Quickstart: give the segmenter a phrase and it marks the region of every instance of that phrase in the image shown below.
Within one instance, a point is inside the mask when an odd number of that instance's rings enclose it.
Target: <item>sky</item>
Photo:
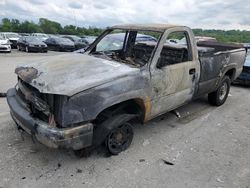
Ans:
[[[224,29],[228,30],[233,29],[250,30],[250,0],[210,0],[206,1],[202,0],[133,0],[47,0],[0,0],[0,19],[5,17],[38,22],[38,18],[47,18],[60,23],[64,26],[70,24],[82,27],[94,26],[99,27],[105,27],[117,24],[130,23],[168,23],[188,26],[193,28],[214,29]]]

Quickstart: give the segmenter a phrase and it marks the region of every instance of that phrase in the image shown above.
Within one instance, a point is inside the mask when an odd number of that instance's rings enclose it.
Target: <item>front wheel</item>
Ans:
[[[106,146],[109,152],[114,155],[118,155],[121,152],[127,149],[130,145],[132,141],[134,133],[133,134],[133,129],[130,123],[126,122],[127,123],[124,123],[118,127],[113,129],[109,134],[106,139]]]
[[[220,106],[225,103],[226,100],[228,96],[230,89],[231,80],[230,79],[228,76],[225,76],[222,80],[220,85],[217,90],[213,92],[208,94],[208,99],[209,103],[215,106]]]

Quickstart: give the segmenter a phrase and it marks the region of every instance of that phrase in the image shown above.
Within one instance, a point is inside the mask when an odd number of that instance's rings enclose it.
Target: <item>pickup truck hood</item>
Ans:
[[[138,73],[140,69],[131,67],[127,65],[116,62],[94,57],[89,55],[71,53],[69,54],[49,57],[38,62],[24,66],[16,67],[15,73],[23,80],[39,90],[40,92],[44,93],[48,93],[64,95],[71,96],[77,93],[103,84],[119,78],[125,77],[129,75]]]

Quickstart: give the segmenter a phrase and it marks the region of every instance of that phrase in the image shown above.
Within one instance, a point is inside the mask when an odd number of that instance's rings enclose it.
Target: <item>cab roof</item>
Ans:
[[[168,29],[171,28],[176,27],[180,27],[180,25],[164,24],[125,24],[121,25],[116,25],[108,28],[114,29],[118,29],[131,30],[137,30],[152,31],[163,32]]]

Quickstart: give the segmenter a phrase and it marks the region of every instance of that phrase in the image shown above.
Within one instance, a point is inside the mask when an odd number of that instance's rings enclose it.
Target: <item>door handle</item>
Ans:
[[[190,69],[189,71],[190,76],[191,75],[195,74],[196,70],[194,67],[193,69]]]

